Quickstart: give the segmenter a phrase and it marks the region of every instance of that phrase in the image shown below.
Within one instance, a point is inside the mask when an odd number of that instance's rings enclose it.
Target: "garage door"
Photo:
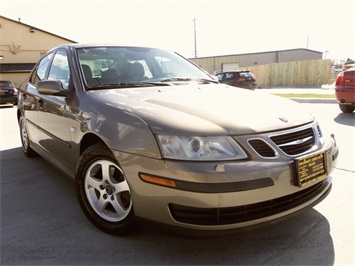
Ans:
[[[222,70],[223,72],[233,70],[237,70],[239,67],[239,63],[222,63]]]

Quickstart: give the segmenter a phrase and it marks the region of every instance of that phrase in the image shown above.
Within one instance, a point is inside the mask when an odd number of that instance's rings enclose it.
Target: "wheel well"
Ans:
[[[97,143],[101,143],[100,142],[106,145],[102,139],[101,139],[97,136],[93,134],[86,134],[83,138],[81,142],[80,149],[80,154],[81,154],[89,147]]]

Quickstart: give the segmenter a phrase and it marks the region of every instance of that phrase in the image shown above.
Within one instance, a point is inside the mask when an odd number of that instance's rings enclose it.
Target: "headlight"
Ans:
[[[165,135],[158,135],[158,141],[164,158],[176,159],[181,160],[197,160],[204,161],[227,160],[245,159],[247,156],[240,146],[230,137],[199,137],[195,136],[189,137],[184,136],[184,137]]]

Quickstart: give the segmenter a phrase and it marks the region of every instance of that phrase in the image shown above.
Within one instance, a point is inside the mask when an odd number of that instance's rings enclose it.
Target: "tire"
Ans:
[[[79,160],[79,164],[75,180],[76,193],[81,207],[83,211],[88,218],[96,227],[105,232],[115,235],[126,235],[135,231],[138,227],[134,217],[133,208],[133,203],[129,186],[124,174],[111,152],[103,143],[97,143],[85,150]]]
[[[352,113],[354,110],[354,106],[350,105],[346,105],[340,104],[339,105],[340,110],[344,113]]]
[[[20,134],[21,139],[22,147],[24,154],[28,157],[33,157],[37,156],[37,153],[32,149],[30,144],[30,140],[27,129],[26,124],[26,120],[22,115],[19,120]]]

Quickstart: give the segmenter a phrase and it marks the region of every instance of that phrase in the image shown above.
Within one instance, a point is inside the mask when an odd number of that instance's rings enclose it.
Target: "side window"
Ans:
[[[225,73],[225,79],[233,79],[233,73]]]
[[[34,70],[30,78],[30,82],[34,84],[35,85],[37,85],[38,82],[44,79],[50,62],[53,55],[53,53],[51,53],[49,54],[43,58],[41,60]]]
[[[48,77],[48,80],[60,80],[62,83],[64,90],[68,90],[70,74],[69,67],[68,58],[66,52],[63,50],[58,50],[55,55],[53,61],[52,65],[51,65]]]
[[[222,80],[223,78],[223,73],[219,73],[221,74],[217,74],[216,77],[219,79],[217,80]]]

